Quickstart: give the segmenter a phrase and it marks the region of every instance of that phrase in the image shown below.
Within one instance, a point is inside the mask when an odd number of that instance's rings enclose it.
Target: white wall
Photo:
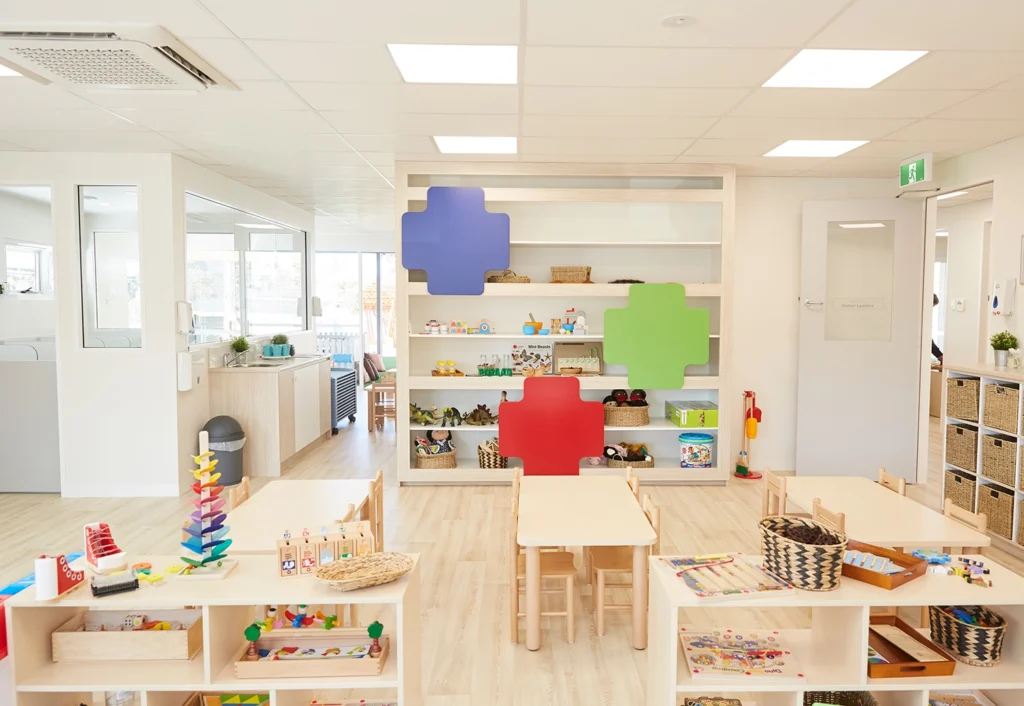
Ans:
[[[22,197],[8,192],[0,191],[0,283],[7,279],[5,244],[8,239],[53,245],[53,232],[49,204],[39,201]],[[7,338],[54,336],[56,324],[56,303],[53,297],[26,296],[22,297],[5,296],[0,298],[0,340]]]
[[[803,202],[811,200],[890,198],[894,195],[893,180],[765,177],[739,177],[737,181],[736,220],[733,273],[734,284],[732,365],[734,389],[722,392],[737,401],[744,390],[755,390],[759,407],[764,410],[764,421],[751,447],[753,468],[795,469],[801,249]],[[733,424],[736,447],[726,460],[731,463],[740,441],[740,417],[728,421]]]
[[[939,302],[945,309],[946,322],[943,352],[945,363],[976,363],[978,355],[979,327],[983,324],[982,305],[985,299],[981,281],[982,265],[982,246],[985,222],[992,220],[993,200],[988,199],[955,207],[938,209],[937,228],[948,232],[946,240],[947,284],[945,301]],[[965,304],[964,311],[953,311],[952,302],[959,298],[964,299]]]
[[[355,251],[378,252],[395,252],[395,237],[394,232],[379,232],[353,233],[339,231],[337,222],[332,219],[323,217],[316,217],[317,237],[317,251],[325,252],[330,251],[339,252]]]

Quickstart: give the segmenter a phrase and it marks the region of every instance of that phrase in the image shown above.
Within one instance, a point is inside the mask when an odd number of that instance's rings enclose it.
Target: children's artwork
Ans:
[[[693,679],[708,678],[750,678],[769,677],[780,680],[804,681],[805,677],[795,657],[784,645],[777,631],[756,630],[752,632],[738,632],[728,629],[705,632],[693,632],[681,627],[680,640]]]
[[[333,647],[313,646],[305,647],[291,646],[277,647],[272,650],[260,650],[259,661],[300,660],[333,659],[364,658],[370,653],[371,644],[350,645],[343,647]]]
[[[526,376],[547,375],[552,373],[553,347],[550,343],[529,343],[525,344],[513,344],[511,354],[513,375],[522,375]]]
[[[189,471],[195,479],[191,490],[198,496],[190,501],[197,508],[184,520],[181,533],[181,546],[194,556],[181,556],[185,566],[178,578],[224,579],[237,565],[237,560],[227,558],[226,551],[233,541],[226,536],[230,528],[224,524],[227,516],[223,510],[226,500],[222,497],[220,488],[217,484],[221,474],[214,472],[218,461],[211,458],[215,455],[209,449],[208,431],[201,431],[199,435],[199,455],[192,458],[198,467]]]
[[[794,591],[793,586],[769,574],[760,565],[749,560],[743,554],[728,554],[697,556],[663,557],[662,561],[676,571],[676,576],[686,584],[699,599],[723,599],[746,598],[765,596],[781,591]]]

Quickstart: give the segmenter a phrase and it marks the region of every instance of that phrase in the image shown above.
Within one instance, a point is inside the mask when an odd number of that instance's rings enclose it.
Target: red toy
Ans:
[[[521,402],[502,402],[499,408],[499,449],[502,456],[522,458],[524,475],[579,475],[579,465],[582,458],[602,455],[604,447],[604,409],[602,403],[582,401],[579,396],[580,384],[577,377],[550,377],[529,377],[524,380],[524,394]]]
[[[35,560],[36,594],[36,599],[42,601],[55,599],[65,594],[83,582],[85,578],[85,572],[72,570],[64,555],[52,556],[42,555]]]
[[[93,570],[99,573],[104,573],[124,569],[127,565],[125,552],[121,551],[114,541],[108,523],[92,523],[84,526],[85,552],[86,561]]]

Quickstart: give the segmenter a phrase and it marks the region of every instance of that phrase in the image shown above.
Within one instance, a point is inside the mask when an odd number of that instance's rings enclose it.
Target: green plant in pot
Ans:
[[[1008,351],[1019,347],[1019,342],[1016,336],[1008,331],[993,334],[990,339],[990,343],[994,351],[995,357],[995,363],[997,367],[1006,367]]]
[[[272,337],[271,342],[274,347],[274,355],[281,356],[288,356],[290,352],[289,339],[287,335],[281,334],[277,334]]]
[[[250,345],[247,339],[243,336],[239,336],[230,340],[230,347],[235,354],[235,358],[237,359],[243,356],[249,350]]]

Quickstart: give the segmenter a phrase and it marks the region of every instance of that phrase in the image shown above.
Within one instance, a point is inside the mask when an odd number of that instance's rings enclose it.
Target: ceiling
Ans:
[[[395,160],[464,160],[465,156],[437,154],[431,135],[517,135],[519,155],[467,159],[568,162],[731,163],[743,174],[830,176],[893,176],[899,159],[932,150],[937,162],[1024,133],[1024,53],[1020,42],[1024,5],[1018,0],[988,0],[983,4],[952,0],[648,0],[638,4],[614,0],[398,0],[367,2],[348,0],[95,0],[4,3],[3,22],[147,22],[164,26],[240,87],[240,92],[210,90],[199,94],[74,93],[21,78],[0,79],[0,104],[19,108],[0,112],[0,150],[171,151],[319,215],[318,228],[346,232],[390,231],[394,225],[392,184]],[[404,84],[385,46],[390,43],[518,44],[519,84],[510,86]],[[929,54],[872,89],[767,89],[759,87],[802,48],[930,50]],[[762,154],[789,139],[870,140],[868,144],[837,158],[765,158]],[[678,29],[661,26],[662,17],[687,14],[694,22]]]
[[[988,200],[992,199],[994,194],[994,182],[988,182],[983,184],[964,189],[956,196],[950,198],[937,200],[937,205],[940,210],[958,207],[971,203]]]

